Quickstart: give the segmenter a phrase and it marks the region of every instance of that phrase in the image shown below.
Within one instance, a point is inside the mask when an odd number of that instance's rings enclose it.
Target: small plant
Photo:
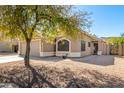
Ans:
[[[68,55],[67,53],[63,56],[61,57],[64,59],[66,59]]]

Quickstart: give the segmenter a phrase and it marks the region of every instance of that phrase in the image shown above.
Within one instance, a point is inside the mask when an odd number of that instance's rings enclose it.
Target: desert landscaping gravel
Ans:
[[[124,87],[124,59],[123,57],[113,56],[88,56],[90,57],[80,58],[70,58],[66,59],[56,58],[48,57],[50,58],[42,58],[42,60],[31,59],[31,67],[28,68],[24,66],[23,62],[21,61],[19,62],[3,63],[0,64],[0,83],[10,83],[17,87],[77,87],[81,88],[88,87]],[[105,64],[101,63],[101,64],[98,62],[102,62],[107,61],[109,60],[114,61],[109,63],[109,64],[105,62]]]

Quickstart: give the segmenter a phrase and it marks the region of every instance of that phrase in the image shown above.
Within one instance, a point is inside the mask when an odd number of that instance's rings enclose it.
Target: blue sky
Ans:
[[[91,29],[91,32],[95,34],[100,37],[115,36],[120,36],[120,34],[124,32],[124,6],[118,6],[120,5],[116,6],[112,5],[110,6],[104,5],[106,6],[100,5],[102,6],[98,5],[100,6],[96,5],[89,5],[91,6],[84,5],[80,6],[82,5],[78,6],[76,6],[79,10],[83,10],[94,13],[91,15],[93,22]]]

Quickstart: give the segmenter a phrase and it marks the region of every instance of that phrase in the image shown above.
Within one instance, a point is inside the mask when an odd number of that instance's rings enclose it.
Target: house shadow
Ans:
[[[76,88],[123,88],[124,86],[124,80],[123,80],[120,78],[115,76],[104,74],[101,73],[95,70],[91,70],[85,69],[85,73],[90,74],[92,77],[92,78],[83,77],[79,79],[80,78],[73,78],[67,85],[67,87]],[[81,75],[84,74],[83,72],[80,73]]]
[[[35,87],[40,88],[44,87],[47,88],[59,88],[63,87],[68,88],[84,88],[103,87],[111,87],[109,88],[116,87],[124,87],[124,80],[121,79],[115,76],[111,76],[109,75],[103,74],[95,70],[91,70],[85,69],[76,76],[75,75],[70,69],[64,69],[62,72],[54,68],[51,70],[45,67],[35,68],[37,67],[30,66],[29,67],[25,67],[25,70],[23,71],[4,73],[6,74],[1,73],[0,76],[0,82],[3,83],[8,83],[13,84],[17,87],[24,88],[30,88]],[[88,74],[92,77],[88,78],[86,77],[87,76],[84,76]],[[19,75],[16,75],[17,74]]]

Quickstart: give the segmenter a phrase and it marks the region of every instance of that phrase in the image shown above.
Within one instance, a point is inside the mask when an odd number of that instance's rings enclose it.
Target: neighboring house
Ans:
[[[13,40],[12,39],[8,40],[0,41],[0,52],[16,52],[17,54],[18,50],[18,41],[17,40]]]
[[[77,40],[66,38],[60,37],[62,38],[56,38],[55,43],[56,44],[52,44],[44,42],[40,39],[32,40],[31,45],[31,49],[30,56],[44,57],[47,56],[62,56],[67,55],[69,57],[81,57],[94,54],[97,54],[98,51],[102,51],[102,54],[109,54],[108,49],[109,51],[109,45],[107,45],[107,43],[102,39],[97,38],[85,32],[82,32],[83,36],[81,39],[75,39]],[[20,40],[19,45],[19,53],[20,55],[24,55],[25,53],[25,48],[26,50],[25,46],[26,46],[25,42],[21,42]]]

